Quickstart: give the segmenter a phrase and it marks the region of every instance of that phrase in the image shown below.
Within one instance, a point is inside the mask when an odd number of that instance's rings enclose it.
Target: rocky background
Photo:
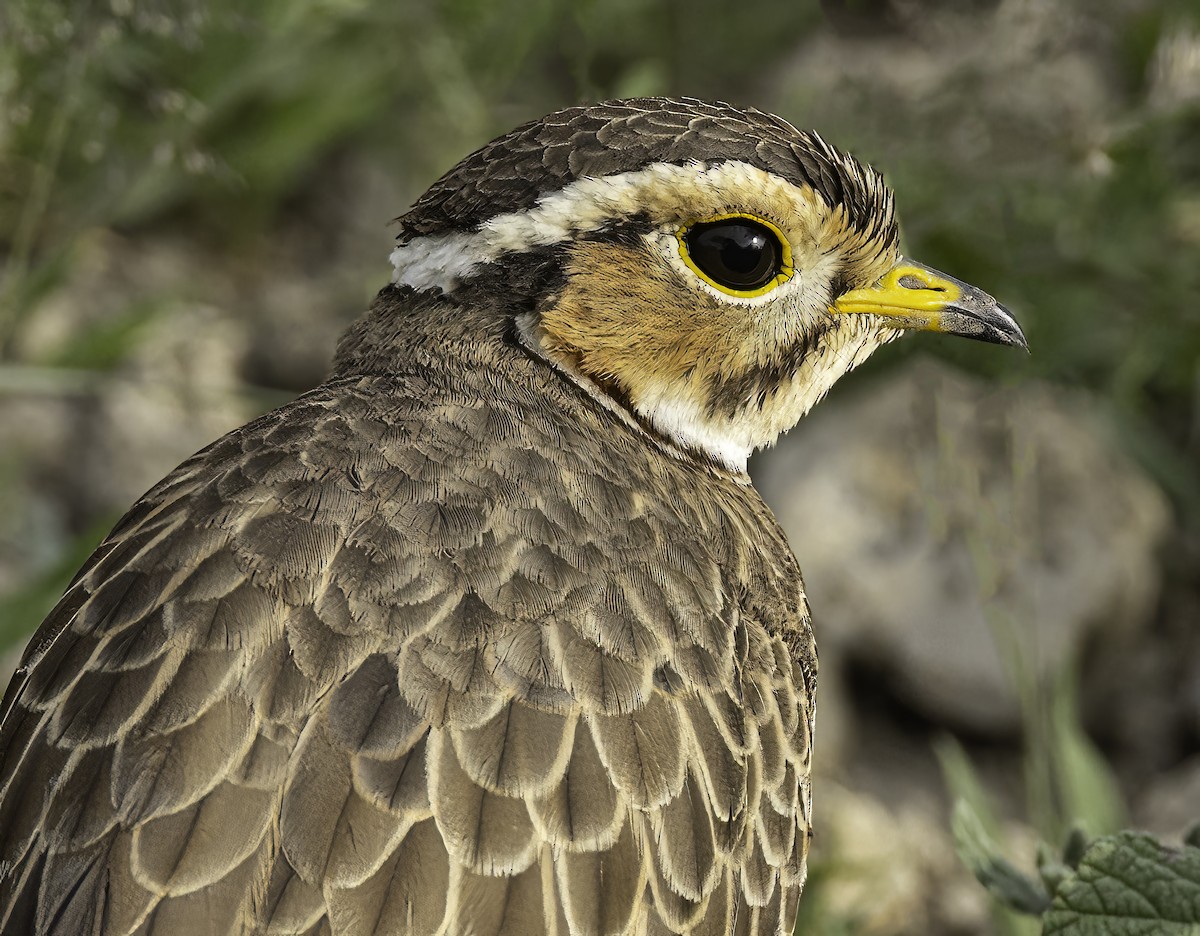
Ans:
[[[388,277],[389,221],[459,156],[521,121],[580,99],[679,92],[754,104],[821,131],[885,171],[896,190],[910,253],[999,295],[1026,325],[1032,356],[921,335],[883,350],[753,469],[787,528],[806,575],[822,650],[816,838],[800,931],[821,933],[954,934],[1031,932],[1030,926],[995,909],[955,857],[948,813],[955,797],[972,801],[1014,856],[1030,863],[1038,838],[1057,843],[1077,821],[1096,833],[1131,823],[1174,838],[1200,816],[1200,12],[1194,0],[864,0],[827,3],[685,0],[210,0],[8,0],[0,9],[0,650],[11,669],[23,642],[97,540],[141,492],[197,447],[321,380],[337,335]]]

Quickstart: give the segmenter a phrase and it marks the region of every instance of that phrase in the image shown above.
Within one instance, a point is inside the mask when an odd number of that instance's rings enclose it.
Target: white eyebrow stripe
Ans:
[[[389,256],[394,269],[393,282],[419,290],[440,289],[448,293],[483,264],[494,262],[503,255],[563,243],[579,235],[599,230],[607,224],[645,213],[654,220],[674,217],[683,209],[710,201],[715,191],[776,190],[782,198],[796,199],[797,185],[742,161],[726,161],[710,166],[694,160],[685,164],[655,163],[636,171],[601,177],[584,177],[542,197],[529,210],[496,215],[473,231],[417,238],[397,246]]]

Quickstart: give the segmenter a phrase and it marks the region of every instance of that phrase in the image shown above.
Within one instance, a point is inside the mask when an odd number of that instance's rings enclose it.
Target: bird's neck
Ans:
[[[485,291],[476,296],[463,293],[444,294],[439,290],[420,291],[390,284],[379,292],[368,311],[345,332],[339,342],[333,365],[333,378],[367,375],[385,375],[418,368],[443,369],[449,356],[467,364],[494,359],[497,348],[511,341],[515,310],[501,305]]]
[[[532,354],[558,370],[598,404],[658,440],[668,452],[704,462],[743,476],[748,458],[757,449],[770,445],[794,424],[847,372],[894,334],[871,325],[864,317],[853,317],[790,349],[768,365],[760,365],[721,382],[709,379],[699,370],[684,377],[662,369],[601,367],[583,349],[546,330],[545,310],[518,291],[465,283],[449,293],[391,285],[381,291],[368,313],[349,329],[340,342],[334,364],[334,378],[390,374],[417,369],[441,372],[452,358],[456,367],[490,369]]]

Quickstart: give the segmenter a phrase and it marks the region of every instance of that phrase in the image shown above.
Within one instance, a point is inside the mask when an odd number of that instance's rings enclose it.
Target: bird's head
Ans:
[[[674,446],[703,453],[725,466],[741,470],[752,451],[771,444],[821,398],[836,380],[904,330],[930,330],[1023,347],[1023,334],[1008,312],[988,294],[901,256],[892,194],[878,173],[812,134],[765,113],[687,99],[638,99],[567,109],[519,128],[470,156],[435,184],[402,220],[400,243],[392,255],[397,283],[417,290],[466,291],[481,287],[512,292],[516,332],[529,347],[607,403],[616,405]]]

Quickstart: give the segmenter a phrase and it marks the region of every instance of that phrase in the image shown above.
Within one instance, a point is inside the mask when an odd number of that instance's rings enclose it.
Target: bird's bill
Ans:
[[[1020,327],[1006,308],[989,295],[970,285],[917,262],[903,258],[873,286],[849,291],[840,296],[830,308],[836,314],[870,314],[882,317],[898,328],[941,332],[999,344],[1027,348],[1027,343]]]

